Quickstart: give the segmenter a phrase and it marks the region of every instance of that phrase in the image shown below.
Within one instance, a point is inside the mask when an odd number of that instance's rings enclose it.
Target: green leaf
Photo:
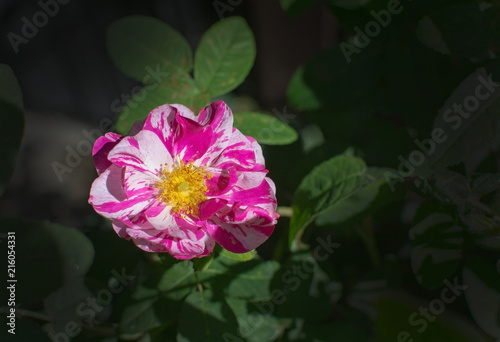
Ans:
[[[87,300],[96,296],[88,290],[83,281],[83,277],[73,281],[58,289],[47,296],[44,300],[44,312],[53,320],[47,324],[46,328],[55,334],[59,332],[64,332],[68,323],[73,321],[75,326],[74,330],[81,329],[79,326],[82,324],[92,324],[92,317],[88,316],[92,311],[95,317],[98,313]],[[96,304],[103,308],[107,305],[98,301]],[[109,297],[102,297],[107,299]]]
[[[454,273],[459,265],[461,259],[464,239],[462,228],[454,224],[449,216],[441,213],[435,213],[430,215],[418,223],[410,229],[409,234],[410,240],[413,246],[411,254],[411,263],[413,271],[419,283],[428,288],[435,288],[441,285],[445,279]]]
[[[192,262],[186,261],[181,261],[165,271],[157,285],[157,289],[161,292],[168,298],[174,300],[180,300],[187,296],[193,289],[196,283],[196,279],[194,275],[194,270]]]
[[[318,2],[318,0],[280,0],[281,7],[289,14],[292,15],[297,15],[303,13]]]
[[[206,92],[211,96],[217,96],[228,92],[234,89],[243,82],[253,65],[256,53],[255,43],[253,33],[243,18],[239,17],[230,17],[213,25],[202,37],[195,55],[195,64],[194,73],[195,79],[200,89]]]
[[[372,1],[373,0],[329,0],[329,4],[332,6],[338,7],[349,10],[353,10],[364,7],[366,5]]]
[[[143,83],[152,84],[159,83],[153,75],[158,69],[162,72],[172,72],[177,70],[188,73],[192,68],[192,51],[187,41],[176,31],[166,24],[156,18],[136,15],[122,18],[112,23],[107,32],[107,48],[116,65],[127,75]]]
[[[149,298],[129,302],[122,313],[119,328],[120,332],[133,334],[136,333],[145,332],[155,328],[173,323],[173,322],[177,316],[182,304],[182,301],[173,301],[161,296],[157,296]]]
[[[436,309],[442,307],[437,305],[430,307],[428,300],[421,300],[404,293],[387,293],[382,296],[377,305],[377,314],[375,326],[377,341],[410,341],[417,342],[440,341],[469,342],[484,342],[486,341],[476,329],[472,323],[464,318],[452,312],[440,298],[435,298],[434,302],[441,302],[445,310],[438,315]],[[427,310],[427,315],[430,315],[432,322],[423,315],[421,310]]]
[[[257,140],[259,143],[269,145],[283,145],[290,144],[297,140],[298,136],[296,131],[293,128],[282,122],[277,118],[273,116],[261,113],[251,112],[241,113],[234,114],[234,126],[240,130],[245,135],[250,136]]]
[[[317,226],[330,225],[337,226],[347,221],[351,221],[354,217],[358,220],[375,211],[391,201],[404,195],[402,191],[396,191],[391,182],[391,175],[395,174],[394,170],[369,167],[366,174],[366,183],[356,191],[343,201],[337,203],[328,209],[316,219]]]
[[[124,107],[118,108],[121,112],[116,124],[116,131],[122,134],[128,134],[134,122],[138,120],[144,120],[151,111],[159,106],[169,103],[183,104],[189,108],[197,114],[196,110],[192,105],[196,103],[198,107],[203,103],[208,104],[208,97],[199,92],[191,76],[185,72],[178,71],[168,75],[160,84],[150,85],[145,87],[131,98]]]
[[[255,303],[250,306],[262,312],[281,318],[298,318],[303,319],[309,322],[319,323],[328,320],[332,313],[332,309],[329,297],[325,290],[326,284],[330,281],[326,275],[318,266],[318,262],[310,252],[295,253],[290,257],[275,276],[271,285],[273,298],[265,302]]]
[[[234,253],[224,249],[222,249],[220,254],[225,257],[229,259],[244,262],[251,260],[256,256],[256,251],[254,250],[244,253]]]
[[[349,55],[347,59],[339,46],[321,53],[312,60],[296,70],[288,86],[287,93],[288,102],[295,108],[304,111],[318,109],[322,107],[335,107],[353,104],[363,98],[373,96],[375,92],[375,87],[379,81],[382,74],[382,50],[373,42],[361,52],[363,53]]]
[[[92,244],[87,237],[75,229],[53,224],[11,219],[0,219],[0,233],[15,232],[16,278],[17,279],[16,300],[21,303],[28,303],[43,298],[60,287],[84,276],[90,267],[94,257],[94,250]],[[7,245],[8,237],[3,237],[0,244]],[[0,263],[6,271],[6,257]]]
[[[417,36],[423,44],[443,54],[463,57],[468,58],[474,62],[484,62],[490,59],[495,59],[500,51],[497,43],[500,36],[500,25],[498,21],[499,11],[498,7],[484,2],[479,4],[461,4],[449,7],[436,11],[421,19],[418,23],[416,31]]]
[[[164,265],[147,265],[146,273],[148,277],[130,296],[130,300],[126,302],[121,315],[120,326],[120,331],[126,333],[135,333],[148,331],[159,327],[166,324],[172,324],[177,317],[183,300],[192,292],[197,282],[192,261],[181,261],[172,265],[164,271]]]
[[[474,320],[481,328],[486,333],[492,338],[497,339],[500,337],[500,301],[500,275],[499,266],[500,264],[497,260],[497,265],[487,259],[480,257],[472,257],[467,261],[462,273],[464,285],[468,287],[465,292],[465,296],[469,310]]]
[[[421,173],[445,169],[446,167],[463,163],[469,169],[484,159],[491,149],[498,148],[495,137],[500,125],[499,115],[500,111],[500,103],[498,87],[498,83],[491,83],[488,79],[492,78],[493,82],[500,80],[500,62],[495,62],[485,67],[479,68],[459,84],[438,112],[430,136],[436,136],[440,137],[434,140],[433,148],[428,147],[429,151],[423,164],[416,169]],[[467,100],[468,107],[473,99],[477,102],[477,107],[474,103],[474,111],[468,111],[464,106]],[[479,100],[475,94],[480,89],[483,99]],[[460,107],[464,114],[460,114]]]
[[[226,301],[231,308],[234,314],[237,319],[239,328],[238,332],[245,341],[250,342],[275,341],[280,336],[281,336],[285,328],[276,317],[268,315],[265,316],[257,310],[249,311],[248,309],[252,307],[247,301],[233,298],[226,298]]]
[[[0,138],[0,153],[2,156],[2,160],[0,168],[0,197],[4,192],[6,187],[11,177],[17,162],[17,158],[24,126],[24,109],[21,91],[16,78],[10,67],[4,64],[0,64],[0,112],[2,113],[0,122],[1,126],[5,128]]]
[[[304,324],[304,326],[297,330],[291,331],[289,335],[290,341],[299,341],[304,342],[308,341],[323,342],[328,342],[332,341],[332,337],[339,341],[360,342],[364,342],[370,340],[362,328],[349,321],[337,321],[326,324]]]
[[[187,297],[181,310],[179,320],[177,341],[182,342],[193,342],[224,341],[230,336],[238,336],[237,333],[238,324],[235,317],[227,303],[222,298],[216,298],[211,289],[206,289],[201,292],[197,290]]]
[[[262,300],[271,298],[269,285],[276,271],[279,267],[278,263],[274,261],[263,261],[255,258],[246,262],[240,262],[221,255],[215,259],[209,268],[199,273],[199,278],[201,282],[205,283],[213,289],[219,289],[224,291],[225,295],[237,298],[252,300]]]
[[[334,206],[345,200],[351,196],[362,187],[366,180],[366,165],[363,160],[356,157],[343,155],[338,155],[314,168],[303,180],[296,192],[293,203],[293,213],[290,223],[289,242],[291,243],[296,237],[307,225],[315,220],[319,216],[330,210]]]
[[[210,266],[214,259],[214,253],[213,253],[208,256],[200,258],[195,258],[192,260],[193,264],[194,270],[198,271],[202,271],[206,269]]]

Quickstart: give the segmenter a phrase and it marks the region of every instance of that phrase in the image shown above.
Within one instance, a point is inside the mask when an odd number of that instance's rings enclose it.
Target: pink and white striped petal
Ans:
[[[133,167],[142,172],[148,173],[152,175],[158,175],[161,169],[166,163],[171,167],[173,163],[172,157],[165,147],[158,136],[150,131],[144,130],[133,136],[129,136],[122,139],[109,153],[108,159],[117,166],[124,167],[128,166]]]
[[[113,164],[97,178],[93,183],[90,192],[89,202],[99,214],[109,219],[116,219],[122,221],[127,221],[129,217],[136,216],[151,204],[154,199],[153,192],[144,192],[137,196],[128,198],[123,185],[123,170]]]
[[[99,137],[95,142],[93,148],[92,154],[94,163],[97,171],[99,175],[106,170],[112,163],[108,159],[108,155],[110,151],[114,148],[123,137],[123,136],[115,133],[109,132],[103,136]]]
[[[210,166],[216,168],[224,169],[234,167],[239,170],[264,170],[264,160],[261,149],[255,150],[254,142],[256,141],[244,135],[238,130],[234,128],[228,145],[217,158],[215,158]]]

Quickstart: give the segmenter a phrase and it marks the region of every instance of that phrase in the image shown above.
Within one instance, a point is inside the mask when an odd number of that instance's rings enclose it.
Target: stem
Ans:
[[[364,244],[369,256],[371,263],[374,268],[378,268],[381,263],[381,259],[380,254],[377,247],[373,232],[373,226],[371,217],[367,217],[360,226],[359,224],[355,229],[358,234],[361,238]]]

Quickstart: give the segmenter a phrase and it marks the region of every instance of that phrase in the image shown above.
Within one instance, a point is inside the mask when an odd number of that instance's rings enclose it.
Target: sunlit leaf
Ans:
[[[321,164],[314,169],[304,178],[296,192],[293,204],[293,215],[290,223],[289,242],[291,243],[296,236],[300,232],[310,223],[336,205],[349,198],[365,184],[366,178],[366,165],[363,160],[353,156],[339,155]]]
[[[254,37],[251,30],[243,18],[239,17],[230,17],[213,25],[202,37],[195,54],[195,64],[194,73],[195,79],[200,89],[212,96],[222,95],[236,88],[245,79],[253,65],[256,53]]]
[[[240,113],[234,114],[234,126],[240,130],[245,135],[250,136],[257,140],[259,143],[269,145],[283,145],[292,143],[297,140],[298,136],[295,130],[287,124],[282,122],[277,118],[267,114],[252,112]]]

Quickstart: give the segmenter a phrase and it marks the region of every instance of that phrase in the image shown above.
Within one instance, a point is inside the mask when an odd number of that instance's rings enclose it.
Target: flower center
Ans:
[[[165,169],[160,170],[160,181],[156,182],[156,186],[159,191],[159,198],[167,204],[172,206],[172,214],[191,215],[198,216],[198,205],[207,199],[205,194],[208,190],[205,180],[212,178],[212,174],[206,172],[205,167],[196,167],[190,162],[186,165],[181,159],[180,165],[169,172]]]

